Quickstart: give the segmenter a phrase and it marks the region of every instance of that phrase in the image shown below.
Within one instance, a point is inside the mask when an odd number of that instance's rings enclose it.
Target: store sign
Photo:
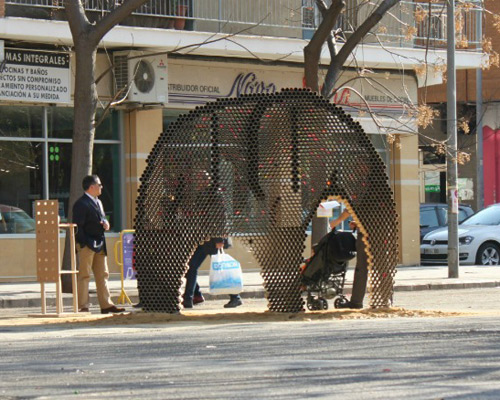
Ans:
[[[265,93],[270,94],[277,92],[280,88],[284,87],[282,73],[264,73],[260,70],[240,71],[230,70],[230,72],[222,68],[210,68],[211,75],[206,70],[204,74],[199,74],[199,67],[183,66],[182,75],[178,83],[172,81],[168,86],[170,103],[204,104],[208,101],[220,98],[225,98],[238,97],[242,95]],[[186,76],[186,69],[193,69],[191,73]]]
[[[70,53],[5,48],[4,57],[0,72],[0,100],[9,101],[37,103],[71,103],[71,96]]]
[[[266,93],[275,93],[285,88],[305,87],[303,69],[298,67],[281,66],[243,65],[239,63],[205,62],[201,61],[169,60],[170,73],[168,87],[170,104],[186,105],[190,104],[197,105],[222,98],[229,98],[252,94]],[[410,81],[403,87],[400,75],[396,74],[388,75],[376,74],[371,79],[378,79],[387,90],[380,90],[379,86],[364,83],[363,79],[352,79],[357,77],[356,73],[348,71],[343,74],[339,82],[339,87],[333,99],[335,103],[344,106],[350,112],[367,109],[368,104],[371,110],[399,113],[398,117],[405,105],[412,101],[408,97],[408,92],[414,103],[416,100],[416,83],[412,86]],[[399,97],[393,98],[389,93],[395,93]]]
[[[425,192],[428,193],[440,193],[440,185],[425,185]]]

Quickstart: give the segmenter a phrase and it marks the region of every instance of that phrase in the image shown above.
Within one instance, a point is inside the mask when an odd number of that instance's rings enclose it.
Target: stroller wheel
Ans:
[[[308,310],[313,311],[321,310],[322,308],[322,304],[320,300],[319,299],[309,298],[307,300],[307,306]]]
[[[341,306],[347,303],[348,303],[347,297],[341,296],[336,299],[335,299],[334,303],[334,307],[337,308],[341,308]]]
[[[314,311],[314,301],[310,301],[308,298],[307,303],[307,309],[310,311]]]

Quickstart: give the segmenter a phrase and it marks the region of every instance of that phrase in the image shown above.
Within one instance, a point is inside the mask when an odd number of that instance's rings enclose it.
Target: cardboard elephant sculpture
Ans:
[[[141,178],[135,223],[135,261],[141,302],[145,311],[178,312],[181,282],[187,263],[197,246],[208,237],[237,236],[251,249],[260,265],[270,310],[284,312],[301,312],[305,307],[300,291],[300,265],[303,260],[307,228],[321,200],[334,196],[345,203],[357,220],[366,240],[370,271],[371,305],[376,308],[387,305],[392,295],[398,253],[397,244],[397,218],[393,196],[383,162],[360,125],[339,107],[304,89],[289,89],[273,94],[257,94],[219,100],[182,115],[159,138],[147,160],[147,166]]]

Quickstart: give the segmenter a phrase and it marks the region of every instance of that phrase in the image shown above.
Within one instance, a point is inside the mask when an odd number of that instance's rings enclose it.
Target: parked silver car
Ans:
[[[459,237],[459,263],[465,265],[500,265],[500,202],[486,208],[469,217],[459,225],[458,233]],[[422,264],[447,264],[448,240],[448,228],[442,228],[431,232],[424,236],[420,250]]]

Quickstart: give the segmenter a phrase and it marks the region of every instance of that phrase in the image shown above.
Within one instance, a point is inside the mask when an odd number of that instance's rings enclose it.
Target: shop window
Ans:
[[[32,142],[0,141],[0,212],[2,215],[2,219],[0,223],[0,233],[24,233],[35,232],[28,229],[32,225],[34,213],[34,204],[35,200],[41,199],[43,194],[42,183],[43,170],[42,167],[42,152],[43,144],[39,142]]]
[[[113,110],[105,112],[103,109],[98,109],[96,113],[96,140],[119,140],[118,119],[118,113]]]
[[[419,146],[419,150],[423,152],[423,164],[426,165],[437,165],[446,164],[446,156],[447,155],[438,153],[435,147],[431,146]]]
[[[119,149],[118,145],[102,144],[95,144],[93,158],[93,172],[99,176],[103,185],[102,195],[100,197],[113,232],[121,230],[120,208],[119,181],[120,183],[119,170],[119,165],[112,160],[119,160]],[[68,207],[69,197],[71,166],[71,143],[65,143],[49,142],[48,148],[49,162],[49,198],[59,200],[59,214],[62,221],[67,221],[69,211]]]
[[[446,203],[446,172],[437,170],[435,171],[425,171],[423,183],[424,183],[425,198],[425,203]]]
[[[121,213],[120,176],[119,163],[112,160],[119,160],[120,156],[119,145],[97,144],[94,146],[93,163],[93,172],[99,176],[103,186],[100,198],[103,203],[106,216],[111,226],[111,230],[116,232],[122,230],[121,221]]]
[[[49,199],[59,200],[59,215],[61,218],[61,222],[67,222],[68,212],[71,165],[71,143],[66,143],[48,142],[48,171],[49,175],[48,179],[49,187]]]
[[[43,109],[39,107],[7,106],[2,106],[0,114],[0,136],[30,138],[41,138],[43,135]]]
[[[71,139],[73,126],[73,109],[65,107],[43,107],[1,106],[0,111],[0,136],[7,136],[12,139],[0,141],[0,233],[35,233],[31,228],[34,223],[34,201],[45,198],[57,199],[59,203],[59,213],[62,221],[67,221],[68,215],[71,166],[71,156],[72,144],[66,139]],[[96,140],[94,144],[93,164],[93,172],[99,175],[104,185],[101,198],[113,231],[121,231],[121,198],[120,151],[118,127],[118,113],[112,112],[106,116],[96,132]],[[32,141],[26,141],[25,137],[33,137]],[[48,167],[45,171],[45,157]],[[49,187],[43,186],[46,181]],[[102,113],[102,109],[98,114],[98,118]]]
[[[50,107],[48,110],[48,138],[67,139],[71,139],[73,132],[74,111],[73,108],[63,107]],[[102,109],[98,109],[96,115],[96,123],[97,124],[95,138],[98,140],[118,139],[118,131],[116,128],[116,115],[115,111],[107,112],[103,119],[104,112]]]
[[[70,139],[72,138],[73,130],[73,108],[61,107],[50,107],[47,114],[48,120],[48,138]]]

